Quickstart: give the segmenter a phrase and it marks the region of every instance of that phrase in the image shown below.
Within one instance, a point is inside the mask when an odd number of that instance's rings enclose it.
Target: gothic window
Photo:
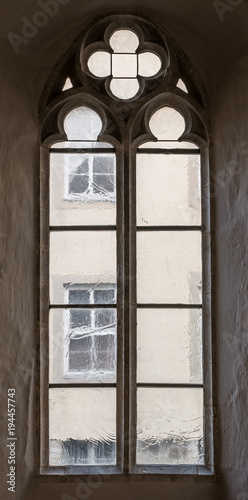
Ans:
[[[48,82],[42,97],[41,225],[41,345],[44,352],[49,348],[49,367],[45,362],[41,368],[42,397],[41,456],[41,473],[68,474],[137,474],[156,473],[209,474],[213,473],[211,367],[211,295],[207,112],[207,101],[204,88],[187,58],[168,36],[148,20],[130,15],[114,15],[100,21],[79,37],[71,51],[59,64],[61,76]]]

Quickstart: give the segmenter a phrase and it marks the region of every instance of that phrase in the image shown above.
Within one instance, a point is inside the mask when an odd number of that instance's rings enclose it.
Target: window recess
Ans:
[[[208,144],[204,95],[199,100],[193,75],[191,81],[173,43],[168,39],[157,36],[152,25],[133,16],[126,16],[124,27],[122,16],[111,16],[110,22],[92,29],[90,39],[81,40],[80,62],[63,82],[54,107],[49,104],[42,131],[41,203],[41,347],[50,363],[41,362],[41,473],[46,474],[120,474],[174,474],[211,475],[213,471],[213,428],[211,350],[211,290]],[[83,87],[78,89],[73,83],[81,79]]]

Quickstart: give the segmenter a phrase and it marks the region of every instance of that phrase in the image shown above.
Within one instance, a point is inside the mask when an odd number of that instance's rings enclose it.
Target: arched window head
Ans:
[[[41,204],[41,311],[42,333],[49,342],[50,366],[42,368],[42,415],[41,460],[43,473],[66,474],[120,474],[124,476],[139,474],[213,474],[211,368],[211,298],[207,98],[201,81],[187,58],[168,35],[150,20],[138,16],[121,14],[105,17],[80,34],[68,56],[59,62],[43,93],[41,104],[42,127]]]
[[[102,129],[102,122],[99,116],[96,112],[89,108],[85,106],[81,106],[74,109],[69,112],[65,118],[64,123],[64,129],[68,140],[76,140],[93,141],[97,139]]]
[[[150,118],[149,126],[152,133],[158,140],[171,140],[178,140],[183,134],[185,130],[185,121],[183,117],[179,112],[172,108],[166,106],[157,110]]]

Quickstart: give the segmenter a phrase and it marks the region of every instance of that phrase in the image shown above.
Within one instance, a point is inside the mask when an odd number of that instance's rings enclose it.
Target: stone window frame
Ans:
[[[127,474],[133,477],[160,477],[164,474],[168,477],[178,475],[213,476],[215,469],[213,439],[215,432],[214,424],[212,350],[211,246],[209,175],[209,139],[207,131],[209,127],[208,101],[204,86],[188,58],[169,36],[156,23],[155,28],[159,36],[155,43],[160,43],[162,37],[169,48],[170,59],[178,71],[171,72],[170,67],[165,79],[160,75],[156,82],[157,86],[147,87],[146,93],[124,102],[109,96],[108,92],[99,99],[101,86],[95,87],[89,79],[87,74],[81,76],[85,88],[78,87],[79,56],[83,40],[87,39],[87,34],[95,32],[102,23],[115,21],[118,26],[123,26],[123,17],[119,14],[114,14],[93,24],[79,36],[66,56],[58,63],[59,73],[55,67],[54,75],[49,80],[42,94],[40,107],[41,131],[41,231],[40,236],[41,256],[40,271],[42,284],[40,292],[41,372],[40,429],[41,433],[40,450],[41,461],[40,474],[52,476],[64,474],[69,478],[85,475],[117,475],[125,480]],[[146,141],[153,140],[148,124],[150,116],[156,110],[166,105],[173,107],[185,117],[186,129],[180,140],[191,141],[199,145],[201,152],[201,173],[203,217],[202,224],[202,237],[203,257],[206,263],[203,277],[205,284],[203,315],[205,325],[203,339],[204,363],[203,369],[204,377],[205,422],[208,429],[206,435],[206,466],[127,466],[126,459],[122,468],[119,464],[123,459],[125,443],[124,437],[130,425],[129,418],[129,404],[134,401],[134,391],[131,392],[127,411],[117,414],[118,429],[122,437],[122,444],[117,455],[117,466],[83,466],[49,467],[47,461],[48,454],[47,433],[47,416],[48,400],[47,396],[48,378],[47,364],[48,354],[48,331],[47,312],[49,307],[47,271],[48,267],[48,182],[49,148],[55,141],[66,140],[63,124],[64,118],[71,109],[83,105],[88,106],[98,113],[103,123],[103,128],[98,140],[109,142],[115,147],[118,170],[117,193],[119,197],[119,231],[126,231],[133,222],[133,215],[122,225],[120,214],[124,209],[124,200],[130,195],[129,210],[132,215],[135,199],[135,168],[131,169],[129,165],[136,166],[136,152],[139,145]],[[135,339],[130,337],[118,339],[118,349],[120,353],[125,345],[132,354]],[[126,248],[129,274],[133,273],[134,253]],[[151,24],[151,19],[146,16],[127,14],[135,19],[135,23]],[[120,383],[127,360],[118,354],[120,370]],[[73,88],[62,92],[63,86],[68,76],[72,80]],[[188,90],[187,94],[175,85],[181,78],[185,83]],[[76,72],[69,70],[72,52],[77,58],[75,64]],[[130,330],[136,320],[127,308],[126,315],[130,322]],[[131,231],[129,243],[134,248],[135,231]],[[124,262],[124,248],[119,248],[119,261]],[[123,290],[119,290],[118,298],[120,305],[123,298]],[[125,280],[123,266],[119,274],[119,279]],[[122,386],[119,397],[124,402],[124,389]],[[135,363],[131,354],[130,366],[133,371]],[[131,294],[131,308],[133,299],[133,288]],[[118,186],[125,185],[124,192]]]

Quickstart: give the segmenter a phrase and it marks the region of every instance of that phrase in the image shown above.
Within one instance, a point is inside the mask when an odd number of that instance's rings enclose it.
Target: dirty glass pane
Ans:
[[[105,286],[100,289],[96,287],[93,291],[94,301],[95,304],[108,304],[115,303],[116,301],[116,290],[109,285],[109,288],[106,288],[106,283]]]
[[[96,198],[103,199],[101,198],[112,199],[115,203],[115,193],[116,189],[115,182],[115,159],[114,155],[110,155],[99,154],[90,157],[93,159],[92,169],[93,177],[92,185],[93,183],[93,192]]]
[[[105,382],[114,383],[116,380],[116,309],[84,309],[76,308],[74,309],[52,309],[50,312],[50,344],[49,348],[50,358],[50,383],[56,384],[61,383],[98,383]]]
[[[66,154],[54,153],[50,155],[50,223],[52,226],[61,225],[116,225],[116,162],[115,155],[110,153],[104,153],[92,154],[84,153]]]
[[[109,42],[112,49],[117,53],[134,53],[138,47],[139,43],[139,40],[137,36],[133,31],[125,29],[121,29],[116,31],[115,31],[110,38]]]
[[[64,129],[68,140],[74,140],[78,141],[81,140],[92,141],[97,140],[98,136],[102,129],[102,121],[97,113],[93,110],[84,106],[83,106],[72,109],[66,116],[64,120]]]
[[[155,75],[156,75],[161,68],[161,60],[156,54],[149,52],[143,52],[138,55],[138,73],[140,76],[149,77]]]
[[[50,389],[49,412],[50,465],[108,465],[116,463],[116,392],[115,388],[71,388],[58,388]]]
[[[112,93],[117,97],[124,100],[126,99],[130,99],[136,95],[139,89],[139,84],[137,79],[133,78],[127,79],[122,78],[124,79],[113,78],[110,83],[110,88]]]
[[[111,73],[111,57],[110,53],[103,51],[97,51],[90,56],[88,62],[88,67],[92,74],[99,77],[105,77],[110,75]]]
[[[200,155],[165,155],[161,154],[141,154],[137,155],[137,225],[201,225],[201,198],[200,175]]]
[[[51,149],[64,149],[69,148],[74,149],[72,148],[89,149],[96,149],[109,148],[113,148],[113,147],[110,143],[94,141],[60,141],[62,142],[57,142],[52,145],[51,144]]]
[[[112,73],[113,77],[121,78],[124,77],[136,77],[137,75],[137,55],[135,54],[113,54],[112,57]]]
[[[139,388],[137,392],[137,464],[192,465],[200,465],[204,463],[203,422],[203,390],[200,388]]]
[[[115,284],[109,283],[97,284],[99,283],[90,284],[78,285],[74,285],[66,288],[67,300],[67,304],[81,305],[82,304],[116,304],[116,291]]]
[[[201,231],[165,231],[153,232],[147,231],[137,233],[137,287],[138,303],[166,303],[197,304],[201,303],[201,281],[202,275],[201,252]]]
[[[50,300],[52,304],[60,304],[69,303],[69,292],[73,285],[77,288],[96,290],[105,283],[110,284],[115,288],[116,282],[116,235],[115,231],[106,231],[79,231],[51,232],[50,237]]]
[[[200,149],[198,148],[200,147],[193,143],[189,142],[185,142],[181,141],[182,142],[176,141],[156,141],[151,142],[146,142],[140,145],[138,149],[145,149],[143,148],[150,149],[163,149],[167,150],[176,149]]]
[[[137,314],[137,381],[140,383],[202,383],[202,315],[200,309],[138,309]]]
[[[183,133],[185,129],[185,122],[183,116],[179,112],[172,108],[166,106],[156,111],[152,116],[149,122],[149,126],[151,131],[156,138],[163,141],[168,140],[177,140]]]

